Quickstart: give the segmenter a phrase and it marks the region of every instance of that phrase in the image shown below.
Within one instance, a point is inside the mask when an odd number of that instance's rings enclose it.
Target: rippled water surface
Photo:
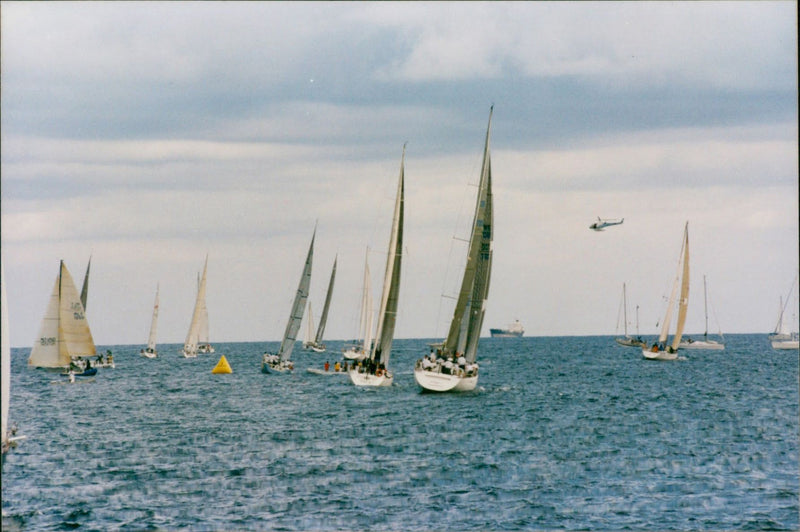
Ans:
[[[460,395],[421,394],[411,373],[415,359],[427,350],[425,340],[395,340],[390,366],[395,372],[395,385],[386,389],[357,389],[344,376],[317,376],[304,371],[334,357],[295,351],[294,375],[262,375],[259,364],[265,343],[218,344],[217,353],[190,360],[179,358],[176,346],[160,346],[161,357],[152,361],[138,356],[139,346],[112,346],[117,368],[101,370],[93,381],[69,385],[51,383],[61,377],[25,367],[29,349],[13,349],[11,417],[27,437],[6,459],[2,474],[3,529],[43,530],[174,529],[209,530],[426,530],[635,529],[640,530],[799,529],[798,432],[798,352],[773,352],[764,335],[729,335],[726,352],[688,352],[677,362],[646,362],[637,349],[618,347],[610,337],[483,339],[480,349],[481,374],[477,391]],[[228,375],[210,374],[221,353],[226,355],[235,373]],[[342,343],[328,343],[337,353]]]

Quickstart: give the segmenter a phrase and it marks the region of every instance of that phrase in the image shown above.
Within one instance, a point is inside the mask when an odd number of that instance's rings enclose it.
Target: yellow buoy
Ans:
[[[212,371],[212,374],[228,374],[232,373],[232,369],[224,355],[222,355],[219,361]]]

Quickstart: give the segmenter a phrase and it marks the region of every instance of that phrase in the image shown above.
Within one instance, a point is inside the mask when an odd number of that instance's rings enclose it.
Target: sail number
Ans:
[[[44,337],[40,338],[40,345],[45,346],[51,346],[56,344],[56,338],[54,337]]]

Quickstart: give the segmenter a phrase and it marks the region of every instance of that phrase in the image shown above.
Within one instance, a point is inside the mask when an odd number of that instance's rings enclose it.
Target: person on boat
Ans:
[[[330,367],[330,365],[328,361],[326,361],[324,365],[324,369],[327,373],[329,371]]]
[[[87,370],[91,369],[91,364],[90,359],[87,358],[85,362],[84,372],[85,371],[89,371]]]
[[[341,366],[339,362],[337,360],[334,365],[334,372],[340,372],[341,368]]]

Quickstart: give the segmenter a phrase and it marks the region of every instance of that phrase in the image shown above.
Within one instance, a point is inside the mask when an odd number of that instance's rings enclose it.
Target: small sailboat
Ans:
[[[359,322],[359,339],[346,346],[343,351],[344,358],[351,360],[364,360],[368,355],[371,349],[373,324],[373,316],[371,287],[369,263],[368,261],[369,247],[367,249],[365,260],[363,284],[362,285],[362,298]]]
[[[159,307],[159,286],[157,285],[152,317],[148,341],[146,347],[140,351],[141,356],[148,358],[156,358],[157,356],[156,342],[157,326]]]
[[[624,336],[621,338],[616,338],[615,341],[620,345],[628,347],[641,347],[646,345],[646,344],[638,333],[638,305],[637,308],[636,321],[637,335],[635,338],[629,335],[627,329],[627,308],[626,285],[627,284],[623,283],[623,299],[622,303],[623,307]]]
[[[304,348],[319,353],[325,352],[326,348],[323,342],[323,337],[325,329],[331,300],[336,272],[338,258],[335,258],[329,282],[322,314],[320,320],[315,336],[309,338],[303,345]],[[311,316],[311,304],[309,301],[309,322],[308,326],[309,334],[313,329],[313,320]]]
[[[206,288],[208,256],[206,256],[202,276],[198,284],[197,294],[191,322],[184,345],[181,352],[185,358],[196,358],[199,353],[210,352],[206,347],[201,351],[202,346],[208,346],[208,317],[205,299],[206,297]]]
[[[689,294],[689,253],[688,224],[687,220],[685,227],[676,275],[675,277],[658,341],[650,348],[643,346],[643,356],[649,360],[677,360],[677,352],[680,344],[687,315]],[[678,307],[678,315],[676,329],[671,343],[667,345],[667,339],[676,300]],[[680,292],[677,291],[680,286]]]
[[[706,275],[703,276],[704,290],[704,302],[705,324],[705,329],[703,337],[703,340],[697,340],[687,337],[684,338],[679,345],[679,349],[713,350],[725,350],[725,342],[713,340],[708,338],[708,312]],[[720,339],[724,338],[720,330],[719,335]]]
[[[293,370],[293,364],[290,360],[305,309],[309,291],[312,270],[313,252],[316,230],[315,226],[304,266],[281,344],[278,353],[265,352],[262,361],[262,373],[281,373]]]
[[[393,383],[393,374],[389,371],[388,366],[396,323],[399,293],[402,256],[404,216],[404,166],[405,144],[402,156],[388,250],[377,328],[375,336],[376,341],[371,350],[368,357],[362,360],[347,372],[353,385],[370,387],[389,386]],[[369,344],[365,344],[365,350]]]
[[[491,185],[490,136],[493,106],[490,111],[486,135],[482,166],[472,226],[466,265],[460,290],[447,336],[440,347],[433,346],[428,356],[417,361],[414,370],[415,381],[423,390],[436,392],[469,391],[475,389],[478,379],[479,367],[476,361],[478,345],[489,287],[492,261],[493,217],[493,199]]]
[[[800,336],[797,331],[797,317],[795,313],[792,317],[792,324],[795,328],[793,332],[790,330],[784,318],[787,307],[792,298],[792,294],[798,279],[797,274],[794,279],[788,295],[785,302],[781,296],[779,317],[774,330],[768,337],[770,341],[772,348],[778,350],[795,350],[800,349]]]
[[[68,368],[75,358],[87,358],[96,356],[96,349],[83,306],[71,275],[62,260],[46,312],[41,324],[39,333],[32,347],[28,362],[29,367],[52,368]]]

